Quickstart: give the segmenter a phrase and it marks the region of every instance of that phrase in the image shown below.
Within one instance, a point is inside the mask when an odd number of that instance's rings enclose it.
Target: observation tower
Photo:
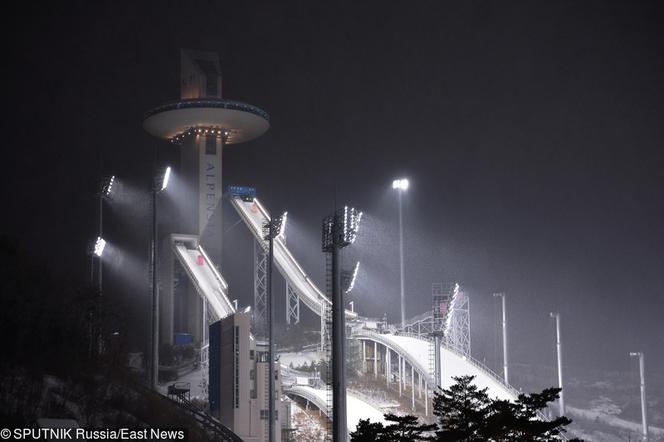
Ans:
[[[194,341],[205,342],[206,302],[200,298],[202,286],[214,286],[215,282],[202,281],[196,288],[195,277],[182,258],[179,262],[174,245],[186,237],[189,242],[188,249],[192,254],[199,245],[205,248],[205,260],[217,269],[210,271],[223,279],[218,271],[222,253],[222,161],[224,146],[241,143],[257,138],[269,129],[269,115],[261,109],[249,104],[222,98],[222,78],[218,53],[181,49],[180,99],[159,106],[144,114],[143,127],[149,134],[180,147],[180,166],[176,176],[182,185],[177,188],[178,225],[177,232],[161,232],[159,241],[162,245],[158,256],[160,285],[160,342],[173,342],[175,334],[192,334]]]
[[[143,122],[144,129],[153,136],[166,140],[173,144],[181,146],[181,159],[180,172],[190,188],[186,201],[193,205],[182,220],[184,233],[197,233],[217,264],[221,257],[221,233],[222,159],[224,146],[248,141],[258,137],[269,129],[269,115],[261,109],[249,104],[222,98],[222,78],[218,53],[182,49],[181,54],[181,98],[152,109],[147,113]]]

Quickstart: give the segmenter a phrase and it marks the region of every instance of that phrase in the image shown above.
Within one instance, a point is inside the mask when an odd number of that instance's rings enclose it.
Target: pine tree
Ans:
[[[384,427],[382,423],[373,423],[368,419],[360,419],[354,431],[350,433],[351,438],[351,442],[379,442],[385,440],[382,439],[383,435]]]
[[[455,441],[474,442],[486,441],[488,419],[491,412],[491,401],[487,393],[487,389],[480,389],[472,383],[473,376],[463,376],[454,378],[457,382],[448,389],[443,389],[440,393],[436,393],[434,399],[434,414],[438,419],[439,428],[436,432],[437,440],[444,441]]]
[[[560,440],[559,435],[565,432],[564,427],[570,424],[571,420],[563,416],[550,421],[543,418],[540,413],[548,404],[558,398],[559,388],[548,388],[539,393],[525,395],[521,394],[515,402],[489,398],[486,388],[480,389],[472,383],[474,376],[455,377],[456,383],[449,388],[437,393],[434,398],[434,413],[438,418],[438,429],[435,440],[447,442],[489,442],[493,441],[508,442],[544,442]]]
[[[420,424],[417,417],[411,415],[399,416],[390,413],[383,415],[388,422],[395,422],[386,426],[383,433],[383,440],[387,442],[423,441],[432,440],[431,436],[423,435],[423,433],[431,432],[437,428],[435,424]]]

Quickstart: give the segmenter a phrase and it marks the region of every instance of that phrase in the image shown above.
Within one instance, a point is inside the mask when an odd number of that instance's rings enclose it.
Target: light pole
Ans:
[[[507,334],[507,325],[506,302],[506,297],[505,293],[494,293],[493,296],[501,298],[502,310],[502,329],[503,351],[503,360],[504,380],[505,384],[509,385],[508,366],[508,357]]]
[[[157,194],[163,191],[167,188],[171,172],[171,167],[166,167],[161,173],[157,173],[153,180],[152,187],[152,244],[151,253],[152,275],[152,304],[151,308],[152,318],[152,341],[151,339],[152,358],[150,374],[150,384],[152,389],[157,390],[159,365],[159,296],[157,276],[158,246],[157,221]]]
[[[630,352],[630,357],[639,357],[640,386],[641,402],[642,424],[642,430],[643,440],[647,442],[648,438],[647,409],[646,406],[646,388],[644,370],[644,352]]]
[[[563,380],[562,367],[562,348],[560,328],[560,314],[557,312],[551,312],[550,317],[555,319],[556,325],[556,342],[557,356],[558,378],[558,386],[561,390],[559,396],[559,412],[560,416],[564,416],[565,412],[564,399]]]
[[[268,241],[268,259],[266,275],[267,307],[266,305],[268,336],[268,367],[267,371],[268,375],[268,441],[272,442],[276,440],[275,435],[275,430],[274,383],[274,352],[273,329],[273,304],[272,281],[272,274],[274,251],[273,247],[274,239],[280,235],[286,219],[287,213],[284,213],[282,216],[271,219],[263,225],[263,236],[264,240]]]
[[[96,312],[97,320],[95,335],[96,345],[96,351],[98,355],[101,355],[103,348],[102,325],[102,300],[103,292],[102,281],[103,265],[102,256],[106,243],[103,237],[103,200],[110,200],[115,179],[114,175],[102,178],[98,194],[99,225],[98,236],[94,246],[93,259],[95,255],[98,259]],[[92,280],[90,284],[95,284]],[[92,269],[92,274],[95,272]]]
[[[89,332],[88,355],[91,359],[95,354],[95,347],[97,347],[97,354],[101,354],[101,286],[101,277],[99,277],[99,285],[94,303],[94,313],[89,313],[89,327],[88,332]],[[99,235],[91,246],[91,285],[94,285],[94,263],[96,258],[98,261],[98,273],[101,274],[102,260],[102,256],[107,242]]]
[[[408,179],[402,178],[393,181],[392,188],[397,190],[398,200],[399,233],[399,245],[400,267],[400,294],[401,316],[401,324],[402,328],[405,327],[405,306],[404,273],[403,230],[402,203],[402,193],[408,189],[409,185]]]
[[[346,442],[348,430],[347,423],[347,418],[345,370],[346,359],[344,290],[341,286],[341,249],[353,243],[356,237],[362,213],[346,206],[342,209],[337,210],[334,214],[324,218],[322,225],[322,251],[332,255],[332,344],[332,358],[333,428],[333,442]]]

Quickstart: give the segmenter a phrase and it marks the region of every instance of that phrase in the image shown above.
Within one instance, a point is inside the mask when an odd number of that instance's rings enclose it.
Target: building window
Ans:
[[[261,409],[260,412],[260,419],[263,420],[267,420],[269,415],[269,414],[268,410]]]
[[[254,350],[250,350],[249,354],[250,358],[250,360],[254,360],[255,356],[255,352]]]

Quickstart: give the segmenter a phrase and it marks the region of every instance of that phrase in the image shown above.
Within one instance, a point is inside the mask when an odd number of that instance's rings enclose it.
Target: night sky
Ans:
[[[177,167],[178,151],[142,131],[142,114],[154,106],[179,97],[179,49],[183,47],[217,51],[222,61],[224,97],[254,104],[271,114],[271,128],[263,138],[224,150],[224,183],[252,185],[271,211],[289,210],[294,252],[317,279],[323,281],[323,258],[320,252],[320,220],[338,204],[353,204],[365,211],[369,228],[353,252],[367,263],[354,296],[360,313],[398,320],[398,282],[396,198],[390,186],[393,178],[404,175],[412,181],[404,200],[408,316],[430,309],[431,282],[457,280],[472,293],[474,355],[496,366],[498,305],[490,293],[503,290],[508,294],[512,361],[519,363],[554,365],[554,330],[549,311],[562,312],[566,367],[630,369],[629,351],[645,351],[649,372],[664,372],[664,207],[664,35],[662,2],[377,2],[215,2],[195,2],[30,4],[3,17],[5,100],[3,124],[2,232],[17,240],[26,252],[65,277],[85,285],[90,270],[85,244],[96,235],[95,183],[103,173],[115,173],[128,189],[148,189],[156,146],[159,164],[168,162]],[[251,237],[227,205],[223,270],[242,305],[251,301]],[[109,243],[132,254],[141,274],[147,249],[144,198],[127,208],[112,207],[105,224]],[[148,295],[126,293],[111,273],[106,279],[122,299]]]

